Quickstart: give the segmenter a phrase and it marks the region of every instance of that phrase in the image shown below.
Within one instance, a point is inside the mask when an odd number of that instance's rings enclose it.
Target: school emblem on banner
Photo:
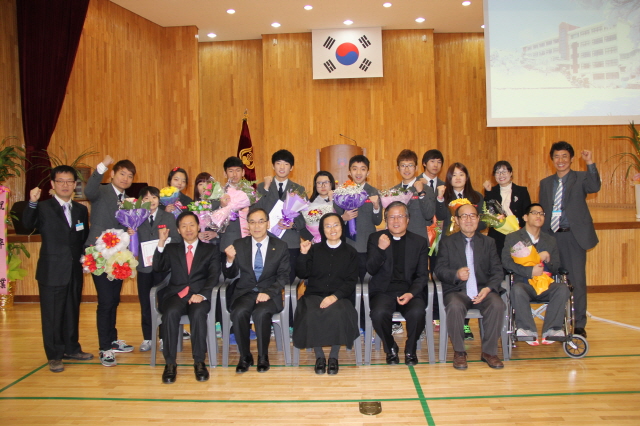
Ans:
[[[381,34],[381,27],[366,28],[335,29],[321,30],[312,30],[313,79],[364,78],[383,77],[382,39]]]

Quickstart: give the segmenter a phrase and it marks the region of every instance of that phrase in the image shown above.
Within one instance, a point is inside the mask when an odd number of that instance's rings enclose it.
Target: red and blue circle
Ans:
[[[343,43],[337,47],[336,52],[336,58],[339,63],[343,65],[348,66],[354,64],[358,60],[359,54],[358,48],[354,44],[350,43]]]

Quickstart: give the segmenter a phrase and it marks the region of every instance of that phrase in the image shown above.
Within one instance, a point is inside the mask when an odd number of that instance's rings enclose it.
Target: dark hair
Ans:
[[[444,163],[444,159],[443,155],[440,150],[434,149],[432,149],[425,152],[422,158],[422,164],[425,170],[426,170],[426,166],[427,162],[433,159],[437,159],[441,160],[442,163]]]
[[[401,161],[413,161],[416,165],[417,167],[417,155],[414,151],[407,149],[405,149],[401,151],[397,157],[396,162],[397,162],[397,166],[399,166]]]
[[[250,216],[257,212],[262,212],[265,216],[268,222],[269,219],[269,215],[265,209],[258,207],[254,207],[250,209],[247,215],[247,220],[248,220]]]
[[[555,143],[551,146],[550,153],[550,158],[553,159],[553,157],[554,151],[558,151],[565,150],[569,152],[570,156],[570,158],[573,158],[575,154],[573,147],[568,143],[564,141],[560,141]]]
[[[171,186],[171,181],[175,174],[179,173],[183,173],[185,175],[185,179],[188,186],[188,176],[187,172],[183,168],[177,167],[170,171],[167,180],[167,185]]]
[[[455,216],[459,218],[460,217],[459,210],[464,206],[472,206],[476,212],[476,214],[479,214],[478,206],[474,204],[462,204],[464,205],[460,205],[455,211]]]
[[[473,188],[467,167],[460,163],[456,162],[456,163],[451,164],[446,173],[444,198],[446,204],[447,204],[457,197],[456,196],[451,183],[454,171],[457,168],[464,172],[466,176],[466,181],[463,190],[464,196],[473,204],[477,204],[480,200],[480,196]]]
[[[506,168],[508,172],[512,173],[513,171],[512,167],[509,162],[502,160],[497,162],[496,162],[493,167],[493,172],[494,176],[495,174],[500,168],[504,167]]]
[[[330,182],[331,190],[335,190],[335,180],[333,176],[330,172],[326,171],[321,171],[317,172],[313,179],[313,190],[312,195],[309,200],[311,202],[315,201],[319,194],[318,193],[316,183],[317,179],[321,176],[325,176],[329,178]]]
[[[345,223],[341,216],[336,213],[332,212],[326,214],[321,217],[319,224],[319,230],[321,238],[321,243],[326,243],[327,239],[324,230],[324,223],[326,219],[333,216],[338,217],[341,227],[342,232],[340,237],[341,243],[346,243],[346,234]]]
[[[293,155],[290,151],[283,149],[274,152],[271,159],[273,165],[274,164],[278,161],[284,161],[288,163],[293,167],[294,165],[294,157]]]
[[[139,194],[139,198],[141,199],[148,195],[151,195],[160,198],[160,195],[159,190],[157,187],[149,186],[145,186],[140,190]]]
[[[398,207],[402,207],[405,209],[405,213],[407,217],[407,219],[410,219],[410,213],[407,205],[400,201],[392,201],[386,208],[384,212],[384,216],[385,222],[387,222],[388,212],[391,208]]]
[[[176,219],[176,225],[179,229],[181,221],[185,218],[190,216],[195,218],[195,220],[197,225],[199,225],[199,219],[197,215],[192,211],[182,211],[184,212],[180,213]]]
[[[197,201],[201,198],[202,194],[199,194],[198,185],[199,183],[204,182],[208,182],[212,177],[212,175],[207,172],[200,172],[196,177],[194,183],[194,200]]]
[[[73,175],[74,182],[75,181],[79,180],[78,179],[76,170],[72,167],[67,165],[61,165],[57,166],[51,170],[51,181],[55,181],[57,174],[65,173],[69,173]]]
[[[121,169],[125,169],[132,173],[134,176],[136,173],[136,168],[134,164],[129,160],[125,159],[126,160],[121,160],[114,164],[113,169],[112,169],[114,173],[120,170]]]
[[[227,168],[236,167],[244,168],[244,164],[240,158],[236,156],[231,156],[233,157],[229,157],[224,161],[223,165],[223,169],[226,173]]]
[[[541,204],[537,203],[532,203],[525,208],[523,215],[528,215],[531,211],[532,208],[537,206],[541,208],[544,213],[544,209]]]
[[[370,162],[368,158],[366,156],[362,155],[356,155],[350,158],[348,167],[350,168],[354,163],[359,163],[357,162],[364,163],[366,166],[368,170],[370,167]]]

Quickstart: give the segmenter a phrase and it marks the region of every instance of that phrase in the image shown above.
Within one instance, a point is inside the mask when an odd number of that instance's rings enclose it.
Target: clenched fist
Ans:
[[[102,160],[102,164],[107,167],[113,163],[114,163],[114,159],[110,156],[109,155],[105,155],[104,159]]]
[[[379,239],[378,243],[378,247],[383,250],[385,250],[389,247],[391,242],[389,238],[386,234],[382,234]]]
[[[225,253],[227,257],[227,263],[233,263],[234,260],[236,256],[236,250],[234,246],[233,245],[229,245],[225,250]]]
[[[268,176],[264,177],[264,189],[268,191],[270,186],[273,179],[273,177],[271,176]]]
[[[30,192],[30,201],[33,202],[37,202],[39,199],[41,195],[41,189],[37,187],[34,187]]]
[[[310,249],[312,244],[311,241],[309,241],[305,240],[300,243],[300,250],[301,254],[307,254]]]

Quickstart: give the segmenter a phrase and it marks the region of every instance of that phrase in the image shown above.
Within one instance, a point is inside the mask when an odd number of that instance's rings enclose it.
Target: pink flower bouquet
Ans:
[[[305,209],[302,213],[305,220],[306,227],[313,236],[313,243],[319,243],[321,240],[321,236],[319,228],[319,224],[320,220],[325,214],[334,212],[333,208],[331,204],[326,205],[306,210]]]
[[[224,232],[230,221],[238,220],[239,216],[239,211],[255,203],[259,197],[249,182],[243,179],[235,186],[228,184],[226,188],[226,193],[230,199],[228,205],[215,210],[211,216],[211,225],[208,226],[218,232]]]
[[[388,205],[395,201],[400,201],[406,205],[414,194],[410,191],[399,188],[392,188],[392,189],[380,191],[380,198],[383,208],[387,208]]]
[[[309,202],[307,201],[305,196],[293,191],[288,191],[286,196],[282,210],[282,217],[280,222],[285,226],[291,226],[295,218],[300,215],[300,211],[309,206]],[[279,223],[273,226],[269,231],[279,238],[285,230],[280,228]]]

